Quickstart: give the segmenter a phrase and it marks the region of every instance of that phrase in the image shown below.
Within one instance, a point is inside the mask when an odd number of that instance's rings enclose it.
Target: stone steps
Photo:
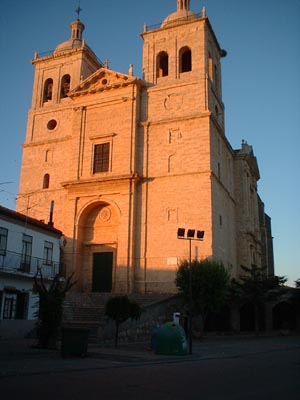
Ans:
[[[113,338],[114,327],[114,323],[105,316],[105,305],[108,299],[119,294],[85,293],[68,293],[65,300],[63,316],[63,325],[69,327],[84,327],[90,329],[89,342],[95,342],[99,340],[105,340]],[[142,307],[142,316],[140,322],[131,324],[129,320],[127,324],[131,326],[130,335],[135,337],[137,335],[133,332],[136,328],[131,327],[136,325],[141,333],[141,324],[145,333],[141,336],[148,338],[152,328],[156,325],[157,317],[152,316],[157,314],[156,309],[164,309],[168,302],[174,300],[174,294],[151,294],[147,295],[137,294],[130,294],[128,297],[135,300]],[[160,322],[166,318],[165,311],[160,311]],[[168,318],[170,321],[171,313]],[[123,328],[127,326],[122,324]]]
[[[83,293],[73,293],[67,294],[64,306],[64,320],[71,321],[103,321],[105,310],[105,305],[109,298],[118,295],[116,294]],[[173,295],[167,294],[152,294],[148,295],[134,294],[130,294],[128,297],[134,300],[140,305],[142,309],[169,299]]]

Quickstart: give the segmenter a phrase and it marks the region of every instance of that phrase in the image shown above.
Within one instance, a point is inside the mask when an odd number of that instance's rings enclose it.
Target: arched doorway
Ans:
[[[102,293],[113,292],[116,280],[116,264],[118,244],[118,239],[119,221],[120,217],[118,209],[110,203],[102,201],[98,201],[87,206],[80,215],[78,224],[77,263],[77,271],[80,276],[81,287],[84,292],[98,292]]]

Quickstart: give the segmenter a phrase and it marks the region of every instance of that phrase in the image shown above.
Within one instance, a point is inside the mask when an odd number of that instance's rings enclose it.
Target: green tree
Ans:
[[[191,264],[191,271],[189,263],[187,260],[183,260],[179,266],[176,275],[175,281],[176,285],[182,294],[186,303],[190,304],[190,272],[191,272],[192,290],[192,309],[188,311],[195,315],[198,315],[202,321],[202,333],[207,316],[211,312],[219,312],[224,305],[228,297],[229,283],[230,277],[223,264],[219,262],[207,259],[201,261],[193,260]]]
[[[291,297],[291,301],[295,308],[296,312],[299,317],[300,313],[300,279],[299,279],[295,281],[295,288],[291,289],[292,291]]]
[[[116,329],[115,332],[115,347],[118,348],[118,342],[119,330],[120,324],[124,322],[130,318],[137,320],[141,317],[141,309],[138,303],[133,300],[128,298],[125,294],[124,296],[116,296],[109,299],[106,304],[105,309],[105,315],[107,316],[115,322]]]
[[[37,313],[38,320],[37,323],[38,346],[44,348],[55,348],[56,346],[60,331],[63,311],[63,304],[66,294],[76,282],[72,282],[73,274],[66,279],[62,279],[59,275],[55,276],[51,283],[47,285],[44,280],[41,272],[34,277],[33,293],[37,293],[39,296],[39,307]]]
[[[259,332],[259,316],[261,307],[267,302],[276,299],[282,295],[284,289],[284,285],[287,280],[287,277],[274,276],[268,277],[266,274],[266,268],[258,267],[253,264],[251,268],[240,266],[243,272],[240,276],[238,280],[233,279],[231,283],[231,293],[234,293],[235,300],[241,302],[248,302],[253,305],[255,314],[255,331]]]

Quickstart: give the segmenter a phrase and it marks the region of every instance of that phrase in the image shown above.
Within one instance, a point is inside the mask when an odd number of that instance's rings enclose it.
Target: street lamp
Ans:
[[[178,228],[177,235],[177,239],[189,240],[189,302],[188,309],[189,307],[188,314],[188,338],[189,350],[189,354],[192,354],[192,309],[193,307],[192,292],[192,250],[191,246],[192,240],[203,241],[204,237],[204,231],[201,231],[193,229]]]

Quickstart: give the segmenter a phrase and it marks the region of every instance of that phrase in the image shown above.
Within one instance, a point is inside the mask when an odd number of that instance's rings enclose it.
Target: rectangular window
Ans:
[[[3,315],[3,319],[12,319],[14,318],[15,310],[15,299],[12,297],[7,298],[7,296],[4,300]]]
[[[44,244],[44,263],[47,265],[52,265],[53,259],[53,243],[51,242],[45,241]]]
[[[23,235],[22,245],[22,249],[21,262],[20,269],[25,272],[30,272],[31,257],[32,251],[32,240],[33,240],[32,236],[31,236],[24,234]]]
[[[29,294],[27,293],[22,293],[17,293],[16,305],[15,314],[15,319],[27,319],[28,313]]]
[[[4,256],[6,255],[7,245],[8,229],[0,227],[0,255]]]
[[[94,175],[96,173],[105,172],[109,171],[109,159],[110,147],[110,143],[104,143],[102,144],[98,144],[94,146],[93,170]]]

